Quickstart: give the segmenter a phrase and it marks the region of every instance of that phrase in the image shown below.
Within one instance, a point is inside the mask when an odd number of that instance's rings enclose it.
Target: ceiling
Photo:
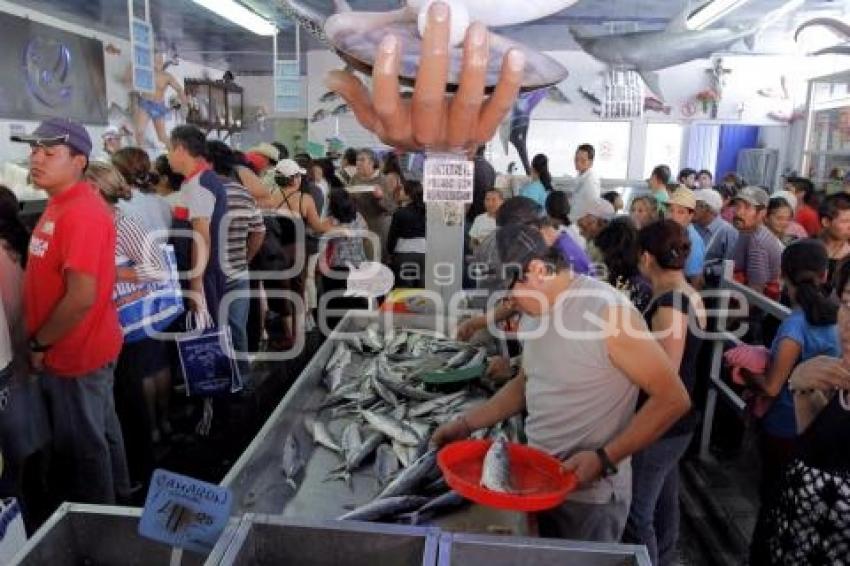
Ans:
[[[198,6],[189,0],[149,0],[154,28],[159,43],[186,59],[222,69],[229,68],[237,74],[270,74],[272,67],[271,38],[257,36]],[[550,50],[575,49],[575,44],[567,30],[568,25],[581,26],[587,31],[600,33],[662,28],[668,20],[682,10],[688,0],[581,0],[576,4],[557,14],[539,21],[503,29],[506,35],[535,47]],[[128,37],[127,0],[11,0],[15,3],[103,32]],[[773,34],[786,38],[797,22],[816,16],[850,16],[850,0],[806,0],[802,8],[774,27]],[[293,24],[285,17],[276,0],[240,0],[266,17],[274,19],[282,30],[280,46],[284,53],[294,51],[292,36]],[[785,0],[753,0],[716,25],[756,21],[766,13],[784,4]],[[399,7],[399,0],[349,0],[354,9],[380,11]],[[333,0],[303,0],[321,12],[330,14]],[[302,50],[320,48],[321,44],[302,32]],[[694,9],[701,5],[701,0],[689,0]]]

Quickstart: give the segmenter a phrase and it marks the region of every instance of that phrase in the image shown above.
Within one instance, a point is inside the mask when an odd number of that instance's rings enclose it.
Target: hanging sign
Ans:
[[[133,90],[140,93],[154,94],[155,88],[155,80],[156,70],[154,66],[154,41],[153,30],[149,16],[150,12],[147,0],[144,4],[144,18],[137,17],[135,8],[134,0],[128,0],[128,9],[130,22],[131,68]]]
[[[473,162],[461,156],[446,154],[429,155],[424,162],[423,179],[424,201],[430,203],[443,202],[470,203],[473,199],[473,178],[474,166]]]
[[[158,469],[153,475],[139,526],[139,535],[176,547],[205,554],[211,550],[228,522],[233,500],[232,495],[228,489],[189,477]]]

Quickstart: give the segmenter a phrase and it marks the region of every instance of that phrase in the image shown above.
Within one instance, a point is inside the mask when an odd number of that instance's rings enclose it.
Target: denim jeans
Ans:
[[[632,457],[633,486],[631,507],[624,536],[624,542],[646,545],[653,566],[666,566],[674,563],[680,516],[678,495],[679,475],[678,464],[690,444],[692,433],[668,438],[662,438]]]
[[[115,504],[117,494],[122,497],[129,494],[129,478],[122,434],[113,400],[114,364],[110,365],[82,376],[71,378],[53,375],[48,372],[42,374],[42,386],[47,402],[52,428],[53,466],[59,482],[63,484],[59,489],[62,500],[84,503]]]
[[[228,323],[232,337],[234,351],[238,354],[245,354],[248,350],[248,343],[247,326],[250,304],[250,298],[247,293],[250,288],[248,277],[229,280],[225,288],[226,293],[234,292],[240,294],[238,298],[234,297],[229,304],[228,317]],[[238,365],[243,381],[248,378],[249,364],[246,360],[238,360]]]

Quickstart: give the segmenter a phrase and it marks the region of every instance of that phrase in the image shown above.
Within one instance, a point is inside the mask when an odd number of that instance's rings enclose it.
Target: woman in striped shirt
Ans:
[[[115,391],[116,411],[120,419],[130,476],[134,484],[146,485],[153,470],[153,442],[159,440],[160,431],[152,420],[145,399],[143,382],[165,371],[170,367],[166,343],[155,338],[147,337],[138,341],[124,344],[116,366]],[[129,199],[131,194],[129,186],[115,167],[109,163],[91,162],[86,173],[86,178],[113,209],[117,234],[115,255],[117,268],[116,291],[126,291],[130,285],[166,279],[168,268],[160,243],[147,234],[140,219],[121,211],[118,207],[119,201]]]

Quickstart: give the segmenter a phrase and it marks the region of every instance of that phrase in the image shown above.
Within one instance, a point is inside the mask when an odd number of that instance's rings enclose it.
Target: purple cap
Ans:
[[[42,122],[31,134],[11,136],[11,141],[38,145],[55,145],[64,144],[87,156],[92,152],[92,141],[85,127],[78,123],[64,118],[52,118]]]

